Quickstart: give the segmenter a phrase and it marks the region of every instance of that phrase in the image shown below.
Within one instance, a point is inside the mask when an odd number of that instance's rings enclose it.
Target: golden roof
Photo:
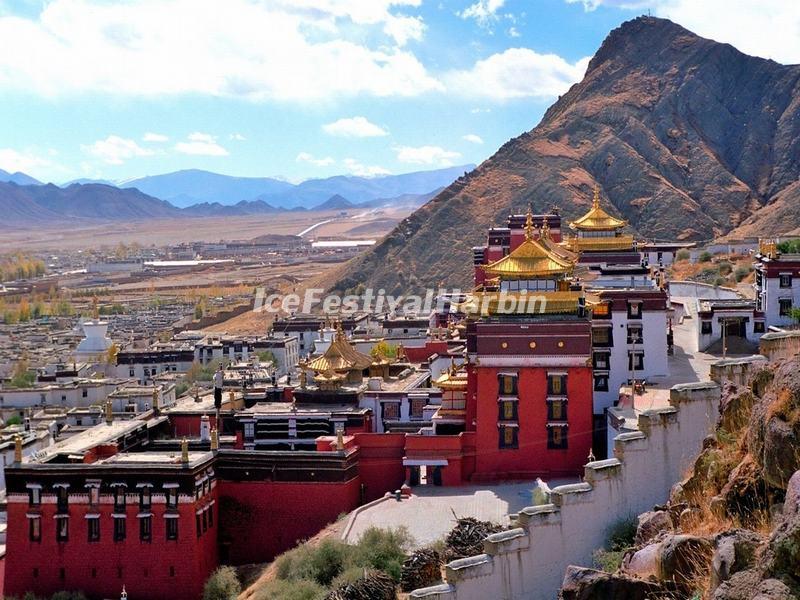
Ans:
[[[371,357],[362,353],[357,351],[347,340],[340,324],[331,344],[323,355],[312,360],[308,363],[308,367],[318,373],[333,371],[337,372],[355,370],[364,370],[372,364]]]
[[[600,207],[599,189],[595,186],[592,208],[584,215],[578,219],[570,223],[571,229],[588,230],[611,230],[618,229],[625,226],[628,222],[615,218],[610,215]]]
[[[504,279],[522,279],[563,275],[570,274],[575,263],[548,247],[549,227],[546,231],[547,238],[537,242],[533,237],[532,215],[529,208],[525,228],[525,240],[508,255],[482,268],[487,276],[495,276]]]
[[[434,386],[444,390],[467,390],[468,378],[466,371],[462,370],[452,361],[451,363],[451,367],[444,371],[433,383]]]

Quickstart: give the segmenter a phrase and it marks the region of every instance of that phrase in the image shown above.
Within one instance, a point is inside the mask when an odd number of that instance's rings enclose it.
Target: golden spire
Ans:
[[[533,229],[534,231],[532,209],[529,203],[528,210],[526,215],[525,232],[525,236],[526,240],[533,240]]]
[[[14,463],[19,465],[22,461],[23,447],[23,437],[18,433],[14,435]]]
[[[593,198],[592,207],[593,209],[597,209],[600,208],[599,186],[595,185],[594,190],[594,194]]]
[[[189,463],[189,446],[187,438],[183,436],[181,443],[181,461],[184,465]]]
[[[544,217],[542,226],[540,234],[540,240],[550,240],[550,230],[548,221],[547,217]]]
[[[217,428],[211,430],[210,450],[214,451],[219,450],[219,434]]]

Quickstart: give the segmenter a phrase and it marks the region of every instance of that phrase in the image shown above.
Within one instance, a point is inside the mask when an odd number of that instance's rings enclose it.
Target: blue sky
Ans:
[[[0,0],[0,168],[58,182],[81,177],[121,179],[188,168],[201,168],[234,175],[278,176],[293,180],[347,173],[366,175],[406,172],[485,160],[506,140],[532,128],[555,98],[583,75],[586,63],[610,30],[624,21],[644,13],[669,17],[702,35],[731,43],[746,52],[788,63],[800,63],[800,3],[789,0],[239,0]]]

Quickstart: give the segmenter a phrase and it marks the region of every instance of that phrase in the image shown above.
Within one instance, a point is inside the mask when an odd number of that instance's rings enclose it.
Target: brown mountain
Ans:
[[[63,189],[52,184],[44,185],[17,185],[13,183],[0,182],[0,213],[3,217],[0,221],[0,227],[27,227],[32,225],[63,224],[91,221],[120,221],[174,217],[180,215],[180,211],[167,202],[144,194],[136,189],[120,189],[112,186],[99,184],[73,184]]]
[[[400,224],[387,238],[349,265],[335,287],[350,290],[360,283],[395,291],[441,284],[467,286],[471,277],[471,247],[483,241],[487,227],[502,223],[509,212],[532,204],[536,212],[557,206],[568,220],[588,210],[594,185],[598,185],[609,211],[626,218],[639,235],[661,239],[705,240],[727,234],[744,222],[749,232],[781,225],[784,230],[800,226],[800,66],[788,66],[742,54],[733,47],[702,38],[667,20],[641,16],[612,31],[591,61],[583,80],[576,84],[549,109],[538,126],[503,145],[495,155],[458,180]]]

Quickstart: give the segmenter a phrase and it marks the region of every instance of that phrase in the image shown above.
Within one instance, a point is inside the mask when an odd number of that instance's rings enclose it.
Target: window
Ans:
[[[792,288],[792,274],[780,274],[779,279],[779,288]]]
[[[114,489],[114,512],[125,512],[126,502],[126,487],[123,485],[117,485]]]
[[[37,517],[29,517],[29,535],[30,541],[35,542],[41,542],[41,517],[35,516]]]
[[[99,486],[95,485],[88,486],[89,502],[90,506],[95,507],[99,505],[99,501],[100,491]]]
[[[628,370],[644,370],[643,362],[644,354],[640,352],[629,352],[628,355],[629,360],[628,363]]]
[[[209,528],[213,527],[213,505],[210,505],[207,511],[208,515],[208,526]]]
[[[144,516],[139,518],[140,532],[140,540],[143,541],[150,542],[152,534],[152,516]]]
[[[388,402],[382,404],[383,414],[383,418],[386,420],[398,420],[400,416],[400,404],[397,402]]]
[[[88,528],[88,542],[100,542],[100,517],[96,518],[90,518],[86,519]]]
[[[166,501],[168,510],[176,510],[178,506],[178,488],[168,488],[166,491]]]
[[[83,398],[87,398],[88,396],[88,389],[84,388],[82,391],[82,396]]]
[[[779,316],[789,316],[792,308],[792,300],[788,298],[778,300],[779,304]]]
[[[548,395],[553,395],[558,396],[567,394],[566,378],[566,374],[548,374]]]
[[[701,321],[701,333],[704,335],[708,335],[712,333],[712,322],[709,320],[705,320]]]
[[[518,417],[517,401],[507,400],[499,402],[499,415],[498,419],[502,421],[516,421]]]
[[[628,302],[627,307],[628,318],[633,319],[640,319],[642,311],[642,306],[641,302]]]
[[[29,501],[29,506],[34,507],[41,505],[41,489],[38,485],[34,485],[28,489]]]
[[[596,369],[605,370],[609,369],[609,364],[610,354],[607,352],[595,352],[593,355],[593,368]]]
[[[130,377],[134,377],[135,376],[135,372],[133,368],[130,368],[129,371],[129,375]]]
[[[516,396],[518,393],[518,376],[515,374],[498,374],[499,390],[498,394],[502,396]]]
[[[178,540],[178,518],[170,518],[166,520],[166,540]]]
[[[426,404],[427,400],[423,398],[411,398],[410,414],[411,418],[420,419],[423,417],[423,411]]]
[[[62,517],[57,519],[56,520],[56,542],[64,542],[68,541],[69,523],[69,517]]]
[[[197,514],[196,517],[196,529],[197,537],[200,537],[202,533],[201,526],[201,518],[199,514]]]
[[[596,327],[592,329],[592,342],[593,346],[606,347],[613,347],[613,336],[611,327]]]
[[[126,519],[123,517],[116,517],[113,519],[114,523],[114,541],[119,542],[124,541],[126,537]]]
[[[567,402],[564,400],[552,400],[547,402],[548,412],[547,417],[549,421],[563,421],[567,420]]]
[[[510,426],[499,426],[499,447],[502,449],[514,449],[518,448],[518,428]]]
[[[174,566],[170,566],[169,570],[170,576],[171,577],[175,577],[175,570]]]
[[[567,425],[558,425],[556,426],[550,426],[547,428],[548,432],[548,439],[547,443],[548,449],[567,449],[568,447],[567,438],[568,440],[567,431]]]
[[[609,389],[608,375],[594,375],[594,391],[603,391],[607,392]]]
[[[139,503],[141,511],[149,511],[151,507],[151,491],[150,486],[145,486],[141,488],[140,493]]]
[[[68,486],[61,485],[56,488],[57,498],[57,511],[60,513],[64,513],[68,512],[69,497],[68,490]]]
[[[203,510],[201,519],[202,525],[202,530],[204,534],[207,530],[208,526],[207,519],[207,511]]]
[[[627,329],[627,344],[642,344],[643,340],[642,325],[629,325]]]
[[[245,422],[244,425],[244,436],[246,440],[253,440],[255,435],[255,424],[251,422]]]
[[[765,331],[765,322],[763,321],[754,321],[754,330],[753,328],[754,333],[764,333]]]

